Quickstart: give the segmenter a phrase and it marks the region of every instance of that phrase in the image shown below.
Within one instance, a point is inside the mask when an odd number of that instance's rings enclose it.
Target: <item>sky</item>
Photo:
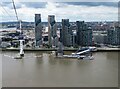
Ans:
[[[48,15],[55,15],[55,20],[59,22],[61,22],[62,19],[68,19],[72,22],[73,21],[83,21],[83,20],[88,22],[89,21],[117,21],[118,19],[118,0],[105,0],[107,1],[97,0],[99,1],[92,0],[88,2],[84,0],[84,3],[83,0],[76,0],[72,1],[68,0],[59,0],[59,2],[54,0],[46,0],[43,2],[40,0],[33,1],[31,0],[27,0],[27,2],[24,0],[14,0],[18,16],[19,19],[25,21],[30,21],[34,22],[34,18],[35,14],[41,14],[41,18],[42,22],[44,22],[48,21]],[[15,10],[14,12],[13,6],[11,0],[5,0],[0,3],[0,22],[15,21],[16,21]]]

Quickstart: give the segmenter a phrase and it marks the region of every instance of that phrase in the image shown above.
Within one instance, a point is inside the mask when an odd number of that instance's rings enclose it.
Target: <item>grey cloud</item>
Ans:
[[[37,8],[45,8],[47,3],[48,2],[15,2],[16,9],[18,9],[22,7],[22,5],[25,5],[26,7]],[[13,9],[13,5],[12,2],[2,2],[1,5],[7,7],[11,9]]]
[[[48,2],[23,2],[21,3],[28,7],[35,8],[45,8],[47,3]]]
[[[57,8],[69,6],[67,5],[75,5],[80,6],[78,5],[91,6],[103,6],[114,7],[118,7],[118,2],[56,2],[56,5],[55,5]],[[47,4],[47,2],[15,2],[15,5],[17,9],[21,8],[23,4],[24,5],[27,7],[32,8],[45,8]],[[11,8],[9,9],[13,9],[13,7],[12,2],[2,2],[2,4],[0,5],[7,7]]]
[[[7,8],[13,9],[13,3],[11,2],[2,2],[0,5],[4,7],[9,7]],[[15,2],[16,9],[18,9],[22,7],[22,4],[21,4],[17,2],[16,4]]]
[[[67,4],[70,5],[79,5],[92,6],[105,6],[114,7],[118,7],[118,2],[62,2]]]

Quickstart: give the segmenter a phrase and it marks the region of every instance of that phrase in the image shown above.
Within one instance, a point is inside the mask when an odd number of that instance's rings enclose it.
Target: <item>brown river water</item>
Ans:
[[[86,60],[68,59],[64,59],[54,58],[54,54],[53,56],[50,52],[27,52],[25,53],[25,57],[22,59],[17,59],[17,60],[13,58],[17,53],[18,52],[1,52],[0,55],[1,59],[0,66],[2,63],[2,79],[2,84],[0,81],[0,85],[1,83],[3,87],[117,87],[118,85],[118,52],[97,52],[93,53],[94,59],[95,60]],[[68,55],[70,53],[69,51]]]

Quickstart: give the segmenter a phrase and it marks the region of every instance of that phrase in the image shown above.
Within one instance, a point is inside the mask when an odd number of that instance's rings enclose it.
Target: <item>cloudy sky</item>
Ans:
[[[15,2],[16,7],[18,16],[19,18],[20,19],[24,21],[34,21],[34,15],[37,14],[41,14],[42,20],[43,21],[47,21],[48,14],[49,15],[55,15],[56,21],[61,21],[61,19],[70,19],[70,21],[82,20],[87,21],[117,21],[118,19],[118,4],[117,0],[106,0],[106,2],[100,1],[97,2],[93,0],[88,2],[76,0],[69,2],[66,0],[62,0],[58,2],[49,0],[49,3],[48,0],[43,2],[39,0],[40,1],[36,0],[36,2],[32,1],[26,2],[25,0],[19,1],[21,0],[14,0]],[[13,0],[4,0],[4,3],[3,0],[0,4],[1,8],[0,9],[0,18],[1,16],[0,22],[12,21],[16,21],[15,13],[13,7],[12,3],[10,2]]]

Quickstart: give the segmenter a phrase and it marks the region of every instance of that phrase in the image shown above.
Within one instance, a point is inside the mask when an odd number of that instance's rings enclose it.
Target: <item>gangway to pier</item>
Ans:
[[[62,53],[57,53],[56,57],[61,58],[71,58],[84,59],[90,59],[91,60],[95,58],[92,56],[92,51],[96,50],[96,48],[94,47],[89,47],[87,48],[81,48],[77,51],[76,52],[69,55],[65,55]],[[61,54],[62,54],[62,55],[61,56]],[[89,54],[91,55],[88,55]]]
[[[20,45],[20,50],[19,55],[14,58],[17,59],[22,59],[24,56],[24,52],[23,48],[24,44],[23,46],[24,38],[22,34],[21,23],[22,21],[20,19],[19,23],[20,21],[20,35],[19,39]]]

